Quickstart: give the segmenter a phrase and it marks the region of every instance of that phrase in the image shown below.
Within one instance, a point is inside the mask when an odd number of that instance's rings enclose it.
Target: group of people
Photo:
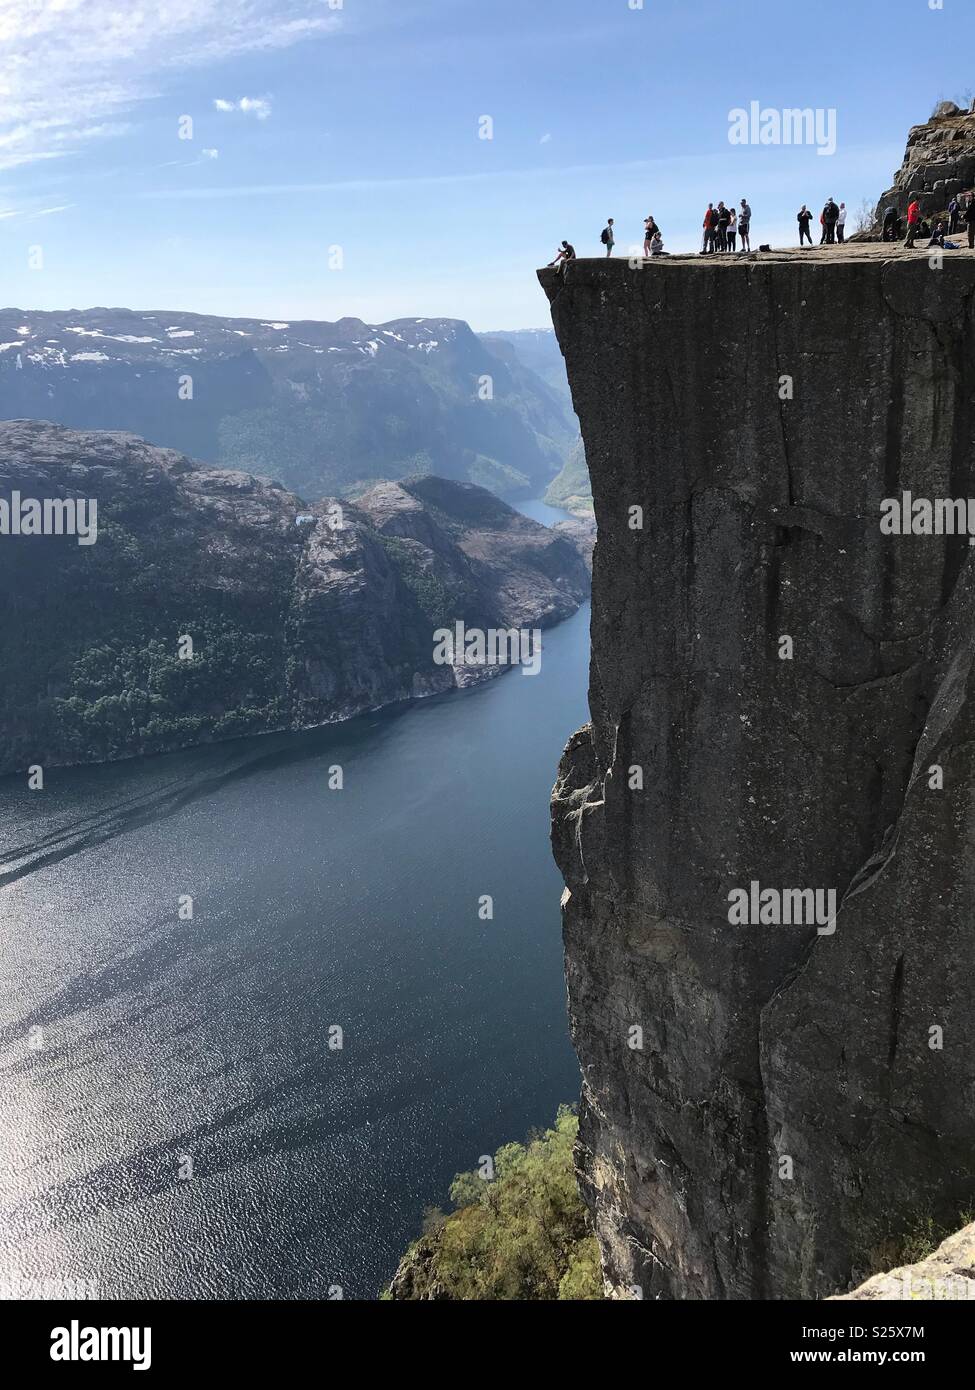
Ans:
[[[907,236],[903,246],[909,250],[916,246],[918,238],[927,238],[926,246],[947,249],[960,249],[959,244],[949,239],[965,228],[969,249],[975,249],[975,191],[965,197],[953,197],[947,208],[947,223],[944,216],[931,223],[923,218],[917,193],[911,193],[907,214]],[[885,210],[882,225],[882,240],[887,241],[898,240],[901,230],[901,220],[895,207],[889,205]]]
[[[907,237],[904,243],[906,249],[915,248],[919,237],[928,237],[927,246],[959,249],[949,238],[963,228],[967,229],[968,246],[975,250],[975,191],[966,196],[952,198],[947,210],[947,221],[942,217],[931,225],[923,219],[917,194],[911,193],[907,214]],[[708,203],[704,218],[701,254],[731,253],[739,251],[751,252],[750,229],[752,212],[747,199],[741,198],[740,211],[723,203]],[[829,197],[820,214],[820,245],[844,244],[847,215],[846,204]],[[647,258],[666,255],[660,229],[651,213],[644,221],[643,255]],[[887,241],[898,239],[901,231],[901,220],[894,206],[885,209],[882,226],[882,240]],[[813,244],[811,226],[814,215],[804,203],[797,214],[800,247]],[[575,248],[564,240],[550,265],[563,270],[566,262],[576,258]],[[608,258],[613,255],[615,243],[615,222],[610,217],[600,236]]]
[[[718,204],[709,203],[704,216],[701,254],[713,254],[723,252],[735,252],[738,248],[738,240],[740,236],[742,252],[751,251],[750,238],[751,209],[746,199],[742,197],[739,211],[719,200]]]
[[[820,245],[844,243],[845,238],[845,228],[847,217],[847,209],[845,203],[836,203],[831,195],[823,209],[819,218],[821,229]],[[799,230],[799,242],[800,248],[807,242],[812,247],[813,241],[810,229],[813,214],[804,203],[797,214]]]

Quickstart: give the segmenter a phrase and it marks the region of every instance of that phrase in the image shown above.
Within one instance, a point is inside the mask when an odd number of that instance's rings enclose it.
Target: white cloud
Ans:
[[[213,105],[217,111],[226,113],[238,111],[247,114],[252,114],[262,121],[268,119],[271,113],[271,103],[269,98],[243,96],[236,101],[219,98],[214,99]]]
[[[0,93],[0,169],[68,155],[88,141],[121,132],[118,118],[142,102],[163,95],[179,69],[203,66],[241,54],[281,49],[340,29],[342,14],[327,9],[319,0],[157,0],[143,6],[103,0],[0,0],[0,49],[4,54]],[[235,108],[266,119],[262,98],[243,98],[259,105]]]
[[[544,133],[539,142],[539,143],[543,145],[551,142],[552,137],[551,133]]]

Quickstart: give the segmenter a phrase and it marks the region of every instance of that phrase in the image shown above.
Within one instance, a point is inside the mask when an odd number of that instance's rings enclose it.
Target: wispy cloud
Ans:
[[[321,0],[157,0],[145,6],[99,0],[0,0],[0,47],[4,53],[0,89],[0,170],[63,156],[89,141],[118,133],[126,127],[117,119],[144,101],[162,95],[178,70],[213,63],[244,53],[277,50],[336,31],[342,26],[342,12],[328,10]],[[261,119],[261,109],[251,112]]]
[[[271,103],[268,97],[253,97],[243,96],[235,101],[222,98],[215,98],[213,104],[217,111],[226,113],[237,112],[254,115],[261,121],[268,119],[271,114]]]

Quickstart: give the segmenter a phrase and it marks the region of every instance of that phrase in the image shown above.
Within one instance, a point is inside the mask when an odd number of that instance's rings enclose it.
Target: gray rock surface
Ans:
[[[831,1301],[867,1301],[890,1300],[917,1301],[966,1301],[975,1299],[975,1223],[948,1237],[931,1256],[916,1262],[872,1277],[850,1293],[836,1296]]]
[[[975,1081],[971,1028],[975,998],[975,790],[972,660],[975,649],[975,563],[966,536],[881,536],[883,498],[975,496],[975,255],[961,251],[933,271],[925,257],[862,246],[750,259],[680,257],[631,270],[624,261],[575,260],[563,275],[542,270],[590,465],[598,533],[594,559],[590,723],[568,741],[553,798],[553,848],[565,880],[564,929],[571,1028],[583,1075],[578,1163],[615,1296],[726,1299],[824,1297],[873,1272],[923,1211],[948,1230],[972,1201]],[[728,893],[757,881],[763,888],[836,890],[839,909],[832,936],[813,926],[730,925]],[[631,529],[632,507],[643,508],[643,530]]]
[[[901,217],[905,215],[912,191],[917,192],[923,215],[928,216],[944,213],[953,196],[972,191],[975,186],[975,103],[971,111],[965,112],[952,102],[942,102],[929,121],[910,130],[902,167],[895,173],[893,186],[881,196],[875,211],[874,235],[879,234],[885,209],[893,205]]]

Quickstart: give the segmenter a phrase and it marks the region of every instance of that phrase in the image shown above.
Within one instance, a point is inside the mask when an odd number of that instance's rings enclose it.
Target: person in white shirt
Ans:
[[[841,202],[837,222],[837,239],[839,243],[843,243],[845,234],[845,226],[847,215],[847,211],[845,203]]]

